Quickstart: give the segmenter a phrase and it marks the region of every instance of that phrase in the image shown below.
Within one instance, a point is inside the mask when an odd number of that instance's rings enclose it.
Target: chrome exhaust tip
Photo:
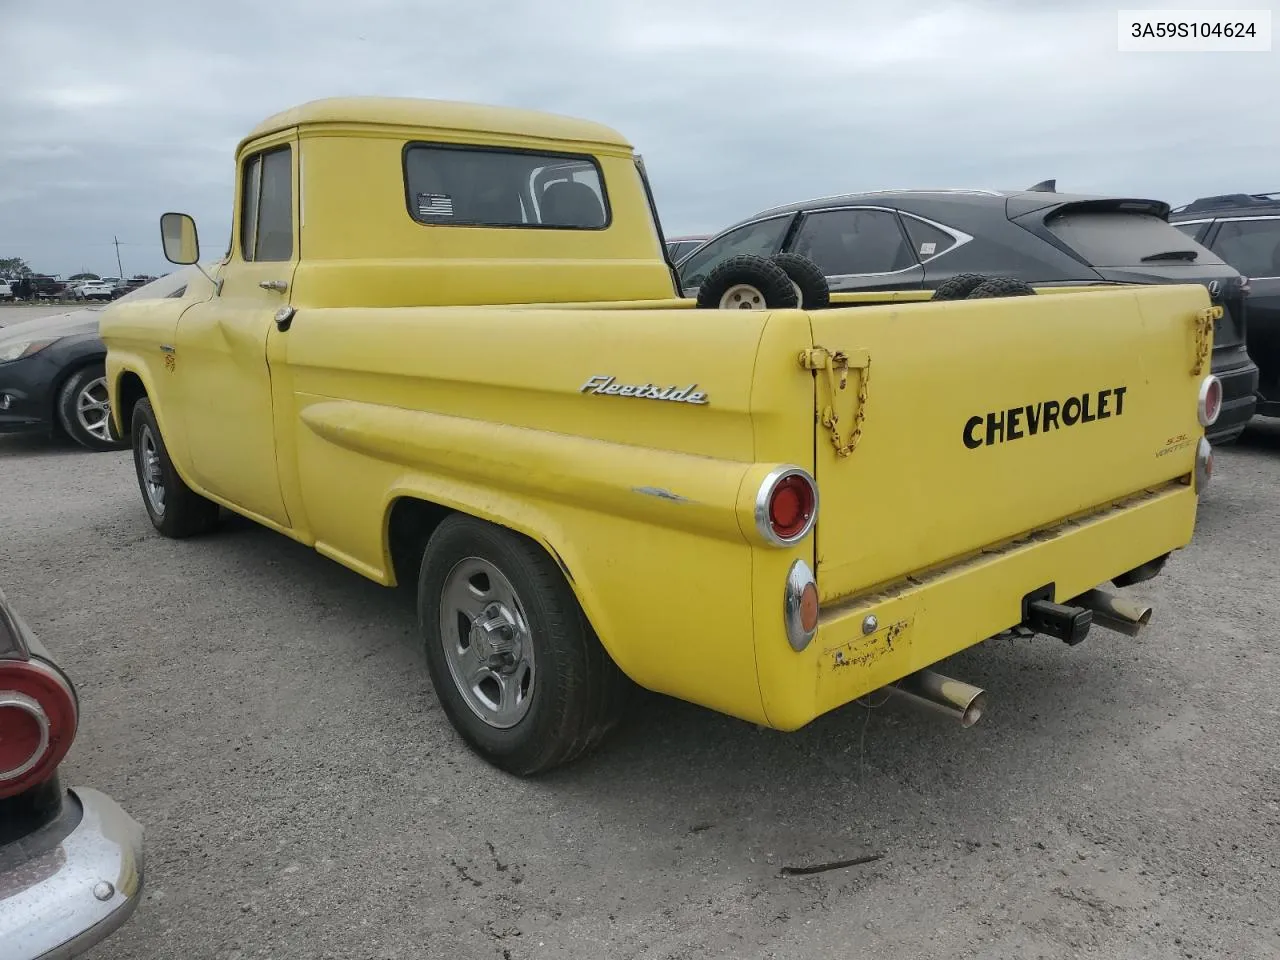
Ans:
[[[969,727],[978,722],[986,710],[987,695],[985,691],[968,683],[950,678],[928,669],[923,669],[907,676],[888,686],[886,690],[959,721],[962,727]]]
[[[1098,589],[1093,589],[1070,601],[1071,604],[1080,606],[1092,611],[1094,624],[1128,636],[1136,636],[1149,622],[1153,612],[1151,607],[1143,605],[1127,598],[1117,596]]]

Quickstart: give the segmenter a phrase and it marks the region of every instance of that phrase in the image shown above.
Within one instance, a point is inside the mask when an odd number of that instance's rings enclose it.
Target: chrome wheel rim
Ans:
[[[468,557],[455,564],[445,579],[441,596],[439,637],[453,683],[470,710],[487,725],[499,729],[514,727],[529,712],[534,688],[535,667],[531,633],[522,602],[511,583],[495,565],[479,557]]]
[[[106,442],[112,441],[109,394],[105,377],[100,377],[85,384],[76,397],[76,419],[81,428],[95,439]]]
[[[758,288],[749,284],[737,284],[730,287],[721,298],[719,305],[720,309],[762,310],[766,308],[764,296]]]
[[[162,468],[156,440],[149,425],[143,425],[139,434],[138,465],[145,493],[152,512],[157,516],[163,516],[165,507],[165,494]]]

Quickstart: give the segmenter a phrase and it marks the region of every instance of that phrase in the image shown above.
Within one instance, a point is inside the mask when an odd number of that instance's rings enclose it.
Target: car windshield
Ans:
[[[1093,266],[1112,267],[1128,267],[1158,264],[1223,265],[1221,259],[1158,216],[1136,212],[1092,210],[1066,213],[1049,219],[1045,224],[1051,232]]]

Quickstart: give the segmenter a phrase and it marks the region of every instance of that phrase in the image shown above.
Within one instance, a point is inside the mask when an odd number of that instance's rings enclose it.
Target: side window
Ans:
[[[242,256],[247,261],[284,261],[292,258],[292,183],[291,150],[287,146],[251,157],[245,164],[240,231]]]
[[[876,210],[840,210],[815,213],[806,216],[798,232],[794,247],[795,251],[815,261],[827,276],[887,273],[905,269],[916,264],[916,260],[906,241],[895,214]]]
[[[709,271],[722,261],[730,257],[742,255],[771,256],[777,252],[791,220],[791,214],[742,226],[705,247],[683,265],[681,269],[681,283],[692,287],[700,285]]]
[[[1280,277],[1280,219],[1222,221],[1211,249],[1245,277]]]
[[[952,235],[941,229],[907,214],[903,214],[902,221],[911,243],[915,256],[922,262],[939,255],[955,245],[957,240]]]
[[[1209,225],[1206,221],[1200,221],[1198,222],[1192,222],[1172,223],[1171,225],[1182,232],[1191,239],[1199,241]]]

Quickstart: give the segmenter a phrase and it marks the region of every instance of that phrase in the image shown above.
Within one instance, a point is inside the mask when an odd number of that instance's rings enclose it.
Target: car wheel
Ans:
[[[696,304],[699,309],[736,309],[755,310],[793,308],[799,305],[799,296],[786,272],[779,266],[766,258],[749,255],[741,255],[729,258],[718,264],[707,274],[699,287]]]
[[[419,576],[418,609],[427,665],[437,695],[450,722],[470,747],[495,766],[519,776],[533,776],[576,759],[596,746],[619,723],[631,684],[604,649],[558,566],[534,540],[469,516],[453,515],[440,524],[427,543]]]
[[[990,278],[986,275],[974,273],[961,273],[939,283],[930,300],[935,301],[945,301],[965,299],[975,289]]]
[[[802,307],[808,310],[824,309],[830,306],[830,287],[820,266],[811,259],[795,253],[783,253],[772,257],[773,262],[784,270],[795,287]]]
[[[994,277],[988,279],[974,289],[967,295],[966,299],[1003,298],[1003,297],[1036,295],[1035,289],[1027,283],[1019,279],[1003,277]]]
[[[58,421],[68,436],[86,448],[98,452],[123,449],[129,445],[116,432],[112,422],[104,364],[94,364],[73,372],[59,390],[57,404]]]
[[[149,400],[143,397],[135,405],[132,420],[132,440],[135,468],[145,508],[155,528],[164,536],[179,539],[210,532],[218,526],[219,506],[191,490],[177,473],[168,454]]]

